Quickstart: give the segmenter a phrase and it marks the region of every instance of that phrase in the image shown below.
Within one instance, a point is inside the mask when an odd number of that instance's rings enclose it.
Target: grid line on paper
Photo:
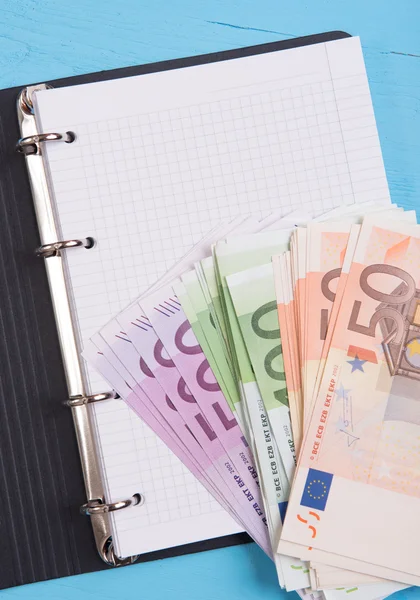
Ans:
[[[328,52],[326,46],[325,48],[325,54],[329,72],[331,80],[332,80],[332,76],[331,67],[329,60]],[[332,83],[332,88],[334,96],[335,103],[337,108],[337,113],[338,111],[337,98],[335,90],[334,83]],[[351,193],[354,198],[354,191],[351,178],[349,178],[349,184],[351,189]],[[343,144],[344,146],[344,152],[346,159],[346,163],[348,164],[347,156],[347,152],[345,144]],[[342,127],[340,122],[340,129],[342,137],[343,139],[343,132]]]
[[[350,90],[352,101],[355,102],[358,98],[363,97],[367,99],[367,105],[371,106],[370,93],[367,85],[365,73],[356,74],[352,76],[345,76],[341,77],[337,76],[332,77],[330,72],[327,77],[314,80],[312,81],[316,84],[331,83],[332,80],[336,85],[336,90]],[[139,112],[124,118],[126,126],[128,121],[131,122],[137,119],[141,116],[147,115],[149,113],[141,113],[141,109],[139,106]],[[118,128],[119,119],[113,119],[114,126],[111,131],[115,132]],[[74,123],[74,128],[78,130],[86,124],[84,122]],[[196,108],[200,105],[185,103],[184,108]],[[90,126],[101,123],[104,121],[91,119]],[[232,97],[232,100],[236,98],[241,100],[247,96],[241,95]],[[56,158],[52,157],[51,162],[57,161],[62,162],[62,158]],[[357,86],[363,90],[360,94],[355,93]],[[312,105],[323,104],[322,99],[318,102],[314,102]],[[182,127],[174,128],[174,131],[180,131]],[[287,93],[288,88],[280,88]],[[354,83],[356,78],[360,83]],[[343,82],[347,82],[348,85],[342,85]],[[258,96],[259,92],[253,95]],[[250,99],[253,96],[249,95]]]
[[[220,90],[209,101],[197,104],[185,97],[185,103],[177,108],[144,112],[139,106],[136,114],[84,123],[48,123],[56,129],[76,130],[78,138],[69,161],[63,160],[62,148],[48,150],[51,174],[64,239],[92,235],[97,241],[96,247],[85,254],[76,251],[67,257],[79,337],[82,341],[88,339],[110,319],[144,291],[220,220],[227,220],[239,214],[253,213],[262,216],[280,208],[287,212],[299,206],[320,213],[342,203],[350,203],[371,196],[388,197],[368,87],[364,73],[333,77],[327,57],[324,69],[316,77],[312,74],[264,82],[257,93],[250,89]],[[218,513],[220,507],[162,443],[122,402],[94,406],[94,410],[109,497],[112,502],[141,490],[147,501],[142,507],[114,515],[117,531],[135,531],[174,520]],[[368,167],[353,154],[361,148],[380,157]],[[92,370],[88,369],[91,391],[100,391],[104,383]]]

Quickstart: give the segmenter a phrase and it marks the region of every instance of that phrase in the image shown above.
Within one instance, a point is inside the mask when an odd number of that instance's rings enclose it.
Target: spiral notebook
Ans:
[[[247,541],[239,528],[165,446],[84,362],[80,355],[87,339],[163,274],[217,223],[243,213],[265,214],[280,209],[286,213],[300,206],[316,214],[339,205],[389,197],[388,189],[359,39],[337,31],[332,33],[65,80],[24,88],[18,99],[21,156],[8,156],[10,137],[16,133],[4,120],[1,146],[9,167],[3,179],[2,205],[7,211],[18,194],[26,208],[18,215],[13,207],[13,229],[26,249],[22,261],[28,260],[26,241],[36,238],[28,188],[30,182],[40,237],[36,270],[26,281],[16,264],[15,281],[22,306],[8,326],[9,381],[26,371],[24,352],[34,375],[28,388],[38,381],[28,421],[22,420],[24,430],[44,431],[31,447],[35,482],[30,491],[40,506],[54,498],[47,518],[25,512],[26,506],[10,507],[8,524],[0,523],[9,554],[17,559],[19,570],[10,560],[11,574],[0,575],[2,587],[101,568],[94,555],[93,538],[104,564],[116,565],[181,553]],[[13,467],[21,495],[27,489],[30,463]],[[8,442],[2,441],[1,454],[17,448],[22,431],[10,424]],[[48,545],[41,560],[20,546]],[[30,394],[26,385],[20,402],[19,390],[13,395],[21,411]],[[51,465],[49,471],[39,467],[40,444]],[[23,519],[23,538],[18,542],[12,522]],[[0,93],[0,108],[9,105],[13,89]],[[45,262],[52,303],[47,296],[41,262]],[[12,361],[14,344],[20,347],[20,364]],[[11,474],[3,465],[0,479],[11,481]],[[72,437],[70,412],[75,425],[78,450]],[[14,341],[23,324],[24,345]],[[134,500],[140,492],[146,501],[138,505]],[[8,483],[6,496],[10,499],[14,487]],[[1,263],[6,265],[7,240]],[[57,354],[60,341],[63,368]],[[30,557],[30,569],[24,560],[26,551]],[[87,531],[89,516],[94,536]],[[22,177],[25,162],[29,178]],[[29,449],[18,446],[27,457]],[[54,332],[53,309],[58,337]],[[82,468],[76,465],[79,452]],[[68,390],[64,388],[63,366]]]

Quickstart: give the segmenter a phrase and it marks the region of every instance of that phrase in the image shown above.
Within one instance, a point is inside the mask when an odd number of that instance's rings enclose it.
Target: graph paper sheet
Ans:
[[[51,143],[45,146],[62,240],[91,236],[97,241],[95,248],[70,251],[66,255],[72,298],[81,344],[152,284],[216,224],[240,214],[253,213],[263,216],[273,210],[303,208],[318,214],[339,205],[388,198],[388,190],[359,38],[347,39],[117,80],[43,91],[36,94],[36,115],[42,131],[75,131],[77,138],[73,144]],[[239,531],[235,524],[146,426],[119,401],[110,401],[94,407],[108,501],[116,501],[141,491],[147,500],[143,506],[113,514],[116,546],[122,557]],[[91,392],[103,391],[108,386],[86,367]]]

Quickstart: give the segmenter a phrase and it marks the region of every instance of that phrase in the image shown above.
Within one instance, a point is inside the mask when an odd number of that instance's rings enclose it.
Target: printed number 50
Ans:
[[[380,302],[397,306],[404,304],[411,300],[415,294],[416,288],[415,282],[411,275],[402,269],[395,266],[382,264],[375,264],[365,268],[360,275],[360,286],[363,292],[369,297]],[[362,302],[358,300],[354,302],[348,325],[348,330],[372,337],[375,337],[376,327],[379,321],[386,318],[393,320],[396,326],[393,338],[396,343],[401,343],[404,332],[404,318],[400,312],[395,308],[391,306],[384,307],[375,311],[370,320],[369,325],[365,326],[357,322],[362,304]],[[380,273],[394,276],[400,279],[404,282],[391,294],[384,293],[371,287],[368,281],[368,277],[375,273]]]

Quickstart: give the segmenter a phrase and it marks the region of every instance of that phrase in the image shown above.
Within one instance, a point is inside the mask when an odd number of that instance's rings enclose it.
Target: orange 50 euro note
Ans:
[[[392,578],[410,584],[420,582],[420,566],[417,553],[420,532],[420,342],[420,226],[399,222],[395,223],[367,218],[362,225],[346,285],[312,415],[306,434],[279,546],[279,552],[295,554],[298,547],[300,558],[316,560],[366,573]]]

